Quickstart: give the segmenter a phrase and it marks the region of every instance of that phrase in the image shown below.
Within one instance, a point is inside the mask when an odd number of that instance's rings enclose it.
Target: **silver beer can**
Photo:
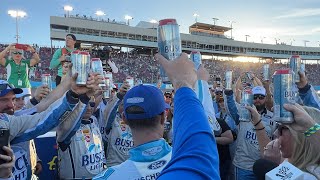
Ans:
[[[78,75],[76,80],[76,84],[79,85],[86,85],[86,82],[88,78],[90,69],[90,55],[88,52],[78,51],[74,51],[71,55],[72,65],[73,63],[72,70],[72,74],[78,73]]]
[[[103,71],[104,77],[106,88],[103,94],[103,98],[110,98],[111,94],[112,84],[112,73],[110,72]]]
[[[92,72],[100,74],[102,76],[104,76],[103,72],[102,61],[101,62],[100,58],[92,58],[91,61],[91,70]],[[101,87],[106,86],[106,84],[102,83],[98,85]]]
[[[253,95],[252,90],[251,88],[247,88],[242,91],[242,96],[241,98],[239,120],[242,121],[250,121],[251,119],[251,113],[247,108],[246,110],[246,106],[252,106],[253,102]]]
[[[268,64],[264,64],[263,67],[263,80],[265,81],[270,80],[270,65]]]
[[[227,72],[226,70],[225,77],[225,89],[228,90],[232,90],[232,77],[233,71],[229,70]]]
[[[169,60],[173,60],[180,56],[182,52],[181,41],[179,29],[179,25],[178,25],[176,20],[174,19],[164,19],[159,21],[159,25],[157,31],[157,37],[158,43],[159,53],[167,59]],[[160,66],[160,75],[164,84],[168,84],[171,82],[170,81],[164,70],[162,66]]]
[[[130,90],[133,86],[134,88],[134,78],[130,76],[129,75],[126,79],[126,80],[129,84],[130,86]]]
[[[196,72],[197,71],[202,63],[202,59],[201,54],[199,51],[192,51],[190,55],[190,58],[194,64],[195,68]]]
[[[301,69],[300,70],[301,66],[301,59],[299,55],[293,55],[292,57],[291,55],[290,62],[290,68],[293,72],[294,73],[294,77],[293,82],[300,82],[300,77],[298,73]]]
[[[300,70],[301,72],[305,73],[305,63],[301,63]]]
[[[42,74],[41,79],[42,81],[42,85],[47,85],[50,91],[52,91],[52,78],[50,74]]]
[[[295,93],[293,79],[294,73],[289,69],[282,69],[276,71],[273,76],[274,92],[274,120],[280,123],[290,123],[294,122],[293,115],[291,112],[284,109],[283,105],[287,103],[295,103],[296,91]]]

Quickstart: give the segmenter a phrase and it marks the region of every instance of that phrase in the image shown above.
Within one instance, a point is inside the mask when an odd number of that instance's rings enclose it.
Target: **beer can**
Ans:
[[[274,92],[274,120],[280,123],[292,123],[293,121],[293,115],[291,112],[284,109],[283,105],[287,103],[294,103],[295,101],[295,95],[296,93],[294,89],[294,85],[293,78],[294,74],[291,69],[282,69],[276,71],[273,76]]]
[[[157,37],[158,43],[159,53],[169,60],[173,60],[180,56],[182,52],[181,41],[179,29],[179,25],[178,25],[176,20],[174,19],[164,19],[159,21],[159,25],[157,31]],[[171,82],[170,81],[164,70],[162,66],[160,66],[160,75],[164,84],[168,84]]]
[[[103,72],[102,61],[101,62],[100,58],[92,58],[91,61],[91,70],[92,72],[100,74],[102,76],[104,76]],[[104,83],[102,83],[98,85],[101,87],[106,86]]]
[[[42,74],[41,79],[42,81],[42,85],[47,85],[50,91],[52,91],[52,78],[50,74]]]
[[[305,73],[305,63],[301,63],[300,70],[301,72]]]
[[[169,132],[170,130],[171,123],[166,121],[164,124],[164,130],[165,132]]]
[[[251,72],[246,72],[246,75],[249,80],[253,80],[253,78],[251,74]]]
[[[129,75],[126,79],[127,83],[128,82],[130,86],[130,88],[134,87],[134,78],[130,76]]]
[[[229,70],[227,72],[226,70],[225,77],[225,89],[228,90],[232,90],[232,75],[233,71]]]
[[[90,55],[88,52],[78,51],[74,51],[71,55],[71,60],[73,65],[72,68],[72,74],[78,73],[77,79],[76,80],[76,84],[79,85],[85,85],[89,75],[90,65]]]
[[[240,105],[240,109],[239,120],[242,121],[250,121],[251,119],[251,113],[247,108],[246,110],[246,106],[252,106],[253,102],[253,95],[252,90],[251,88],[247,88],[242,91],[242,95]]]
[[[103,90],[105,90],[103,94],[103,98],[110,98],[112,86],[112,73],[110,72],[103,71],[104,78],[106,87],[104,88],[107,88]]]
[[[196,72],[197,71],[202,63],[201,60],[202,60],[201,53],[198,51],[192,51],[190,55],[190,58],[194,64],[195,68]]]
[[[300,77],[298,73],[301,69],[300,70],[301,66],[301,59],[299,55],[293,55],[292,57],[291,55],[290,62],[290,68],[293,72],[294,73],[293,82],[300,82]]]
[[[270,80],[270,65],[268,64],[264,64],[263,67],[263,80],[265,81]]]

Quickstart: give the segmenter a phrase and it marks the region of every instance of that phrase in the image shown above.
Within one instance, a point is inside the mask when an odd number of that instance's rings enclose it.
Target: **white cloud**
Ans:
[[[293,18],[303,17],[316,16],[320,15],[320,8],[310,8],[306,9],[296,9],[292,11],[287,14],[282,15],[274,17],[276,19]]]

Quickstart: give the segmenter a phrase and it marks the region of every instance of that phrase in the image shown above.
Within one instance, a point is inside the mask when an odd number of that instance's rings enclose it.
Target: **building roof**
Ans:
[[[226,27],[214,25],[203,23],[197,22],[195,23],[190,26],[189,27],[190,30],[191,28],[194,29],[194,28],[196,29],[207,30],[205,31],[219,32],[223,33],[228,31],[232,29],[233,28],[227,27]]]

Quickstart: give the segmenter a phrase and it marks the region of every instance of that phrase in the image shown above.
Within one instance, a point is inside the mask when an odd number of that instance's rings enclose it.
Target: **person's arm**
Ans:
[[[158,179],[171,179],[175,178],[180,179],[206,179],[219,178],[219,161],[215,139],[211,133],[205,112],[200,102],[193,91],[189,88],[184,87],[177,90],[174,100],[175,108],[174,110],[175,118],[173,126],[176,130],[174,132],[174,138],[172,154],[172,159],[159,175]]]
[[[307,79],[305,75],[305,73],[299,71],[300,81],[296,83],[299,90],[299,95],[302,100],[304,105],[306,106],[310,106],[316,108],[320,110],[320,100],[313,87],[309,84],[308,83]]]
[[[270,80],[265,80],[267,81],[263,81],[263,86],[266,90],[266,100],[265,105],[266,103],[266,107],[270,112],[272,108],[274,103],[273,100],[273,96],[271,91],[270,90]]]
[[[238,109],[236,105],[236,103],[233,96],[233,91],[231,90],[225,90],[224,93],[226,98],[225,105],[227,113],[230,115],[235,122],[236,126],[237,125],[240,123],[239,119],[240,117],[238,113]]]
[[[261,155],[262,157],[264,154],[264,147],[271,141],[269,137],[268,137],[264,126],[262,122],[261,116],[257,111],[257,110],[249,106],[245,107],[251,112],[252,120],[253,121],[251,121],[254,127],[255,132],[256,130],[256,134],[258,141],[259,147]]]
[[[235,99],[237,103],[240,103],[241,101],[241,93],[243,89],[241,82],[241,76],[237,79],[236,83],[235,92]]]
[[[61,60],[60,60],[62,56],[62,51],[63,50],[60,49],[56,50],[50,62],[50,69],[52,69],[56,68],[61,64]]]
[[[47,108],[47,110],[41,113],[37,113],[33,115],[15,116],[9,116],[10,119],[9,124],[11,144],[15,144],[21,142],[27,141],[35,138],[40,135],[44,134],[55,127],[60,123],[59,119],[63,119],[63,116],[66,116],[71,113],[76,104],[78,103],[79,99],[75,97],[74,92],[68,91],[66,95]]]
[[[223,120],[219,121],[218,121],[222,129],[222,133],[223,132],[220,137],[215,137],[216,139],[217,144],[223,145],[227,145],[232,143],[234,140],[233,135],[230,129],[230,128],[227,123]]]
[[[111,68],[112,69],[112,73],[118,73],[118,69],[113,61],[108,60],[107,62]]]
[[[90,99],[87,97],[83,97],[81,101],[86,101],[83,103],[84,102],[80,102],[74,110],[66,117],[62,120],[63,122],[59,124],[56,130],[57,134],[57,138],[56,139],[59,146],[62,151],[65,151],[70,144],[72,138],[80,127],[82,117],[85,112],[87,104]]]
[[[6,55],[10,52],[10,50],[14,48],[15,44],[11,44],[5,48],[1,53],[0,51],[0,65],[5,66],[6,66],[6,58],[5,60]]]
[[[28,64],[32,67],[40,62],[40,58],[38,53],[36,51],[32,46],[28,45],[28,47],[27,51],[29,51],[33,54],[31,60],[30,59],[30,64]]]

